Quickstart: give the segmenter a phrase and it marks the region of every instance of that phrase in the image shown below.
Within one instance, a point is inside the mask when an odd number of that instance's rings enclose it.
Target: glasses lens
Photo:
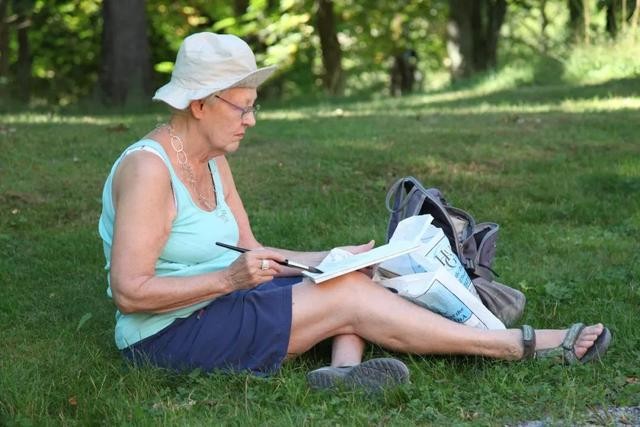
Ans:
[[[245,108],[242,114],[241,113],[241,118],[244,119],[247,115],[252,113],[254,118],[256,118],[259,110],[260,110],[260,105],[255,104],[254,106]]]

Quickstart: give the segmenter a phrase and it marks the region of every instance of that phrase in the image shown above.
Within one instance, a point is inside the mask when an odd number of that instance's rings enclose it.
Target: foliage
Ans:
[[[317,32],[314,26],[316,4],[315,0],[246,0],[247,10],[235,10],[243,1],[205,0],[167,2],[148,0],[147,5],[148,29],[152,60],[155,71],[154,86],[158,87],[167,80],[179,44],[185,36],[197,31],[216,31],[236,34],[247,40],[257,54],[259,64],[278,64],[279,72],[266,86],[262,96],[285,98],[320,96],[320,77],[323,73]],[[392,57],[406,48],[417,51],[422,88],[440,87],[447,82],[446,30],[449,4],[446,0],[406,0],[391,2],[379,0],[333,2],[338,24],[338,37],[343,51],[343,66],[347,75],[347,95],[387,93]],[[101,65],[101,42],[102,20],[99,0],[66,0],[55,2],[40,0],[10,1],[6,22],[0,22],[0,35],[4,24],[10,35],[8,52],[1,53],[12,65],[8,83],[15,86],[17,69],[16,11],[25,9],[32,61],[32,105],[66,105],[85,99],[92,99]],[[515,62],[545,62],[545,67],[564,62],[575,49],[576,38],[570,25],[566,0],[510,0],[499,52],[500,65],[508,67]],[[611,2],[590,0],[590,38],[594,45],[605,46],[603,50],[619,44],[637,45],[637,34],[622,34],[618,39],[610,40],[606,28],[606,7]],[[0,75],[0,85],[6,86],[6,76]],[[635,2],[628,0],[628,15]]]
[[[345,62],[352,75],[351,84],[353,90],[366,89],[373,81],[386,88],[389,74],[392,64],[393,56],[399,54],[408,49],[416,50],[421,72],[421,84],[433,72],[442,69],[446,55],[445,44],[445,26],[447,18],[447,8],[445,2],[429,0],[390,2],[381,0],[365,2],[352,1],[346,2],[342,13],[344,22],[349,22],[342,30],[342,42],[348,54]]]
[[[601,83],[608,80],[633,77],[640,78],[640,44],[636,40],[635,35],[627,33],[619,37],[616,41],[608,40],[594,46],[580,46],[573,50],[565,62],[565,72],[564,76],[566,81],[575,82]]]
[[[82,97],[86,97],[96,84],[100,61],[100,0],[92,0],[51,2],[42,0],[38,0],[33,3],[33,8],[26,12],[30,17],[29,42],[33,53],[32,58],[33,92],[36,96],[36,103],[45,103],[50,100],[65,105]],[[14,36],[11,41],[12,63],[16,61],[17,42]]]

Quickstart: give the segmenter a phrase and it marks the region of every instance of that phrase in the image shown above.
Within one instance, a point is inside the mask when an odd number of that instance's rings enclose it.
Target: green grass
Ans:
[[[478,220],[492,220],[502,224],[496,266],[501,281],[524,290],[529,300],[524,322],[540,327],[554,327],[578,321],[603,321],[613,330],[615,342],[603,363],[567,368],[538,362],[508,363],[477,358],[400,356],[411,367],[412,384],[372,398],[356,392],[311,393],[305,385],[304,372],[328,362],[327,345],[289,364],[275,377],[263,379],[240,375],[173,374],[151,369],[132,369],[123,363],[113,344],[114,307],[106,296],[101,243],[97,234],[101,186],[117,153],[165,117],[163,113],[82,115],[0,114],[0,424],[33,425],[63,424],[154,425],[365,425],[446,424],[501,425],[546,417],[579,424],[591,408],[640,405],[638,308],[640,304],[640,197],[640,82],[637,78],[609,81],[590,86],[471,87],[397,99],[337,103],[266,110],[231,162],[257,237],[270,245],[300,249],[323,248],[384,238],[387,216],[383,201],[388,186],[400,176],[415,175],[427,185],[441,187],[453,203],[472,212]],[[381,349],[371,347],[368,355],[385,354]]]

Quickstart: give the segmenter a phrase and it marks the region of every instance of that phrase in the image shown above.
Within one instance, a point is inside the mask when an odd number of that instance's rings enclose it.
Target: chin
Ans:
[[[238,150],[241,141],[239,140],[237,141],[235,141],[226,146],[226,150],[228,153],[232,153]]]

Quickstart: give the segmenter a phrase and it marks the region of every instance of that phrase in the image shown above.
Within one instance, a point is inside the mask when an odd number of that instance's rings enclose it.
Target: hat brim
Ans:
[[[257,88],[272,75],[276,68],[275,66],[268,66],[256,70],[238,79],[227,81],[219,82],[215,85],[195,90],[185,88],[178,84],[173,80],[158,89],[151,100],[164,102],[172,107],[182,110],[188,107],[191,101],[205,98],[213,93],[236,87]]]

